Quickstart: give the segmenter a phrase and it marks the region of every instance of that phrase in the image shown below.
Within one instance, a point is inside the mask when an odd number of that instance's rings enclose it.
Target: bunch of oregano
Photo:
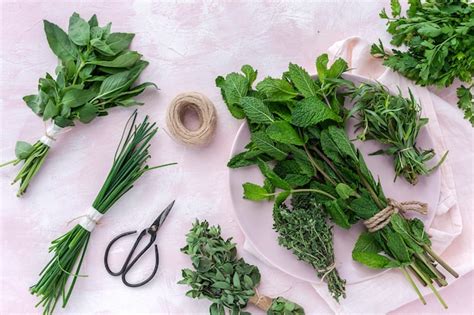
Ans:
[[[468,0],[428,0],[424,1],[418,0],[409,0],[409,7],[405,16],[402,15],[399,0],[391,0],[391,18],[383,8],[380,17],[387,20],[387,30],[392,36],[391,44],[398,47],[403,45],[407,47],[406,52],[395,49],[388,53],[381,42],[372,45],[371,53],[375,56],[384,58],[384,64],[408,78],[423,86],[432,85],[439,87],[446,87],[452,84],[456,78],[468,84],[458,88],[458,105],[464,112],[465,118],[474,125],[474,103],[472,94],[474,70],[474,4]]]
[[[422,149],[417,146],[417,138],[422,127],[428,123],[428,118],[421,117],[421,108],[409,90],[409,98],[404,98],[400,90],[397,96],[389,92],[387,88],[380,84],[362,84],[353,93],[354,105],[350,114],[357,114],[358,122],[356,127],[359,132],[357,138],[363,141],[372,139],[386,145],[387,147],[371,154],[385,154],[393,156],[394,160],[396,177],[402,176],[409,182],[414,185],[418,182],[418,175],[428,175],[438,167],[447,156],[447,151],[436,165],[430,167],[425,164],[434,157],[435,153],[433,149]]]
[[[187,236],[187,245],[180,250],[190,256],[195,270],[187,269],[182,270],[183,279],[178,283],[190,285],[191,289],[185,294],[192,298],[204,298],[211,301],[210,315],[225,315],[227,309],[232,314],[250,314],[242,310],[251,302],[265,309],[269,315],[299,315],[304,314],[304,310],[298,305],[283,298],[279,297],[272,300],[270,305],[263,307],[259,301],[262,297],[257,293],[256,288],[260,281],[260,274],[258,268],[245,262],[242,258],[237,258],[237,252],[236,245],[231,238],[224,240],[221,236],[221,230],[219,226],[209,226],[209,222],[196,220]],[[264,296],[265,301],[270,299]]]
[[[158,129],[155,124],[148,121],[148,115],[141,123],[136,124],[137,113],[135,111],[126,124],[118,147],[113,160],[112,166],[102,187],[91,206],[103,215],[127,192],[132,188],[134,184],[144,173],[153,169],[170,165],[175,163],[152,167],[148,167],[146,163],[150,156],[149,152],[150,142],[155,135]],[[48,252],[53,252],[53,257],[41,272],[39,281],[30,288],[31,293],[37,295],[40,299],[37,305],[44,307],[43,314],[52,314],[58,302],[65,308],[71,295],[77,279],[81,277],[80,272],[81,266],[85,256],[91,233],[78,223],[68,232],[52,242]]]
[[[155,85],[149,82],[134,86],[137,79],[148,64],[138,52],[129,50],[129,46],[134,37],[133,33],[111,33],[111,22],[101,28],[98,24],[98,20],[94,14],[88,22],[75,13],[69,19],[68,33],[64,31],[58,26],[48,21],[44,20],[44,30],[50,47],[54,54],[58,57],[60,62],[55,71],[55,76],[47,73],[44,78],[39,79],[37,94],[28,95],[23,98],[28,107],[46,122],[53,124],[60,128],[72,127],[78,119],[81,123],[88,123],[98,116],[105,116],[110,108],[118,106],[128,107],[143,104],[133,98],[144,91],[146,87]],[[42,166],[50,149],[48,145],[39,140],[33,145],[23,141],[18,141],[15,148],[16,159],[2,165],[24,163],[12,183],[21,182],[17,195],[21,196],[26,190],[32,179]]]
[[[382,269],[400,269],[423,303],[426,303],[412,277],[416,277],[422,284],[430,287],[440,302],[447,307],[432,282],[442,286],[447,285],[447,279],[440,269],[440,265],[454,276],[458,276],[431,248],[431,243],[420,220],[406,218],[399,210],[400,205],[386,197],[380,183],[376,181],[368,168],[360,151],[356,149],[349,139],[342,123],[349,113],[343,108],[344,96],[337,91],[349,90],[354,87],[340,76],[347,70],[347,64],[340,58],[328,69],[326,54],[316,59],[317,78],[313,79],[302,67],[292,64],[280,79],[265,79],[253,88],[257,73],[249,66],[242,67],[243,74],[232,73],[224,77],[218,77],[216,81],[232,114],[246,119],[252,135],[245,151],[234,156],[229,163],[230,168],[257,164],[265,178],[264,184],[244,183],[244,198],[257,201],[274,199],[275,207],[281,207],[289,196],[310,192],[335,224],[346,230],[361,219],[365,224],[377,214],[389,213],[373,231],[361,234],[352,253],[353,259],[371,268]],[[296,251],[300,245],[288,238],[292,231],[285,231],[283,244]],[[315,249],[306,247],[310,254],[321,260],[325,258]],[[310,228],[293,225],[286,227],[296,233]],[[266,82],[272,88],[262,89],[262,82]],[[387,212],[397,206],[398,211]],[[333,86],[328,94],[328,86]]]

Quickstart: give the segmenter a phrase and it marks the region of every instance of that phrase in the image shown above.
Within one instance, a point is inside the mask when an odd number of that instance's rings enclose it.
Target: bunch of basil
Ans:
[[[121,106],[127,107],[142,104],[134,98],[145,90],[149,86],[156,86],[149,82],[134,86],[137,79],[148,64],[139,53],[128,49],[134,37],[133,33],[111,33],[111,22],[101,28],[95,15],[87,22],[75,13],[69,19],[68,34],[57,25],[44,20],[44,28],[49,45],[54,54],[58,57],[60,62],[55,71],[55,76],[47,73],[44,78],[39,79],[37,94],[28,95],[23,98],[27,105],[36,114],[46,121],[57,126],[57,129],[74,126],[76,119],[83,123],[88,123],[98,116],[107,115],[107,110],[112,107]],[[50,146],[40,141],[33,145],[19,140],[16,146],[16,159],[1,165],[17,164],[24,160],[24,164],[13,183],[20,181],[19,196],[25,192],[32,178],[40,168],[46,157]]]

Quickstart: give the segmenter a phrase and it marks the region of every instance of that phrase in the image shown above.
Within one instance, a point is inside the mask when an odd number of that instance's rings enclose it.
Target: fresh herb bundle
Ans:
[[[21,196],[26,190],[32,179],[41,167],[57,134],[69,127],[74,126],[76,119],[83,123],[88,123],[98,116],[105,116],[110,108],[118,106],[126,107],[143,104],[133,98],[150,86],[156,86],[149,82],[134,86],[137,79],[148,64],[139,53],[128,49],[130,44],[134,37],[133,33],[111,33],[111,22],[103,27],[98,26],[98,21],[95,15],[87,22],[75,12],[69,19],[68,34],[57,25],[44,20],[44,28],[49,45],[54,54],[59,58],[60,63],[55,72],[55,78],[47,72],[45,77],[39,79],[38,94],[28,95],[23,98],[28,107],[46,122],[50,124],[45,136],[33,145],[23,141],[18,141],[15,148],[16,159],[2,165],[24,163],[12,183],[21,182],[17,195]]]
[[[136,124],[137,113],[135,112],[128,121],[123,132],[119,145],[115,154],[111,169],[100,191],[91,206],[100,214],[105,214],[114,204],[117,200],[132,188],[134,184],[144,173],[153,169],[170,165],[175,163],[152,167],[146,165],[149,155],[150,142],[158,130],[154,123],[150,123],[147,115],[142,123]],[[86,218],[86,225],[78,224],[65,234],[52,242],[49,251],[53,253],[53,257],[41,272],[39,281],[30,288],[31,293],[37,295],[40,299],[39,303],[44,309],[43,314],[52,314],[58,301],[62,301],[62,308],[66,306],[78,277],[81,277],[80,270],[90,238],[92,229],[86,229],[87,224],[99,218]]]
[[[420,105],[416,101],[411,92],[409,98],[404,98],[399,90],[398,95],[391,94],[382,84],[362,84],[353,92],[354,106],[349,115],[357,113],[358,122],[356,127],[359,132],[357,138],[363,141],[372,139],[388,146],[386,149],[380,150],[371,154],[385,154],[393,156],[394,160],[396,177],[402,176],[409,182],[414,185],[418,182],[418,175],[428,175],[440,165],[447,156],[447,151],[437,164],[431,167],[425,164],[436,155],[433,149],[422,149],[417,146],[417,138],[422,127],[428,123],[428,118],[422,118]]]
[[[314,195],[307,193],[302,193],[293,195],[291,202],[292,204],[292,210],[284,204],[277,205],[273,210],[274,228],[279,234],[279,244],[292,251],[295,256],[300,260],[307,262],[317,271],[317,276],[322,279],[327,281],[329,291],[337,302],[341,297],[345,298],[345,281],[340,278],[335,267],[335,260],[334,256],[332,228],[327,221],[327,214],[318,202]]]
[[[290,68],[278,82],[285,85],[285,90],[276,89],[262,93],[252,88],[257,71],[250,72],[251,66],[244,66],[240,80],[246,83],[245,89],[236,90],[236,74],[229,75],[224,79],[220,76],[216,82],[221,88],[224,99],[233,113],[242,112],[249,125],[251,140],[245,151],[234,156],[229,163],[230,168],[257,164],[265,178],[264,186],[248,183],[243,184],[244,198],[257,201],[275,198],[275,207],[280,207],[291,194],[310,193],[315,196],[332,221],[342,228],[348,229],[356,222],[363,221],[369,231],[360,236],[352,253],[353,259],[371,268],[397,268],[401,270],[424,304],[425,301],[412,278],[413,274],[422,284],[430,287],[440,302],[446,307],[445,303],[433,285],[433,280],[440,286],[447,285],[446,276],[439,270],[439,264],[454,276],[459,276],[430,247],[431,243],[420,220],[405,218],[404,213],[408,211],[426,212],[426,205],[414,201],[399,203],[386,197],[380,183],[376,181],[367,166],[362,155],[350,141],[341,123],[348,113],[343,109],[344,97],[337,93],[354,87],[339,77],[348,67],[341,67],[342,71],[330,71],[344,62],[339,60],[328,69],[326,63],[322,67],[320,61],[327,59],[324,55],[316,60],[318,78],[313,80],[303,68],[290,63]],[[324,99],[322,89],[328,83],[335,85],[333,97]],[[323,256],[312,248],[310,253],[322,260]],[[275,102],[276,96],[280,97],[282,92],[287,99]],[[288,226],[296,233],[303,228]],[[291,246],[292,239],[288,238],[285,242]],[[272,168],[269,161],[276,163]],[[336,78],[331,73],[339,73]],[[332,102],[325,99],[338,101]],[[282,237],[291,233],[287,232]]]
[[[221,230],[219,226],[210,226],[207,221],[200,222],[196,220],[187,236],[187,245],[181,251],[190,256],[195,270],[187,269],[182,270],[183,279],[178,283],[192,286],[186,295],[193,298],[205,298],[211,301],[210,315],[225,315],[226,308],[233,314],[250,314],[242,310],[250,302],[263,309],[270,315],[301,315],[305,312],[300,306],[281,297],[273,299],[259,295],[256,288],[260,281],[260,274],[257,267],[246,263],[242,258],[237,258],[237,252],[236,245],[231,238],[224,240],[221,236]]]
[[[391,53],[387,53],[381,41],[377,44],[372,45],[371,53],[375,56],[384,58],[384,64],[408,78],[423,86],[430,85],[435,85],[439,87],[448,87],[456,79],[466,82],[468,86],[461,86],[458,90],[458,105],[464,112],[465,116],[474,126],[474,105],[472,92],[474,71],[474,4],[468,0],[410,0],[406,16],[402,15],[399,0],[391,0],[391,9],[392,17],[389,17],[385,9],[380,13],[380,17],[387,20],[387,30],[392,36],[391,44],[397,47],[404,45],[409,49],[405,51],[392,49]]]
[[[347,64],[343,59],[338,59],[328,68],[328,54],[322,54],[316,61],[319,79],[315,82],[301,66],[289,64],[289,71],[285,72],[281,79],[267,77],[256,85],[256,91],[252,87],[258,72],[248,65],[242,67],[243,74],[233,73],[217,78],[216,82],[231,113],[237,118],[246,118],[251,132],[251,142],[246,146],[247,150],[234,156],[228,163],[229,167],[234,168],[257,164],[266,178],[264,187],[248,183],[244,185],[246,199],[261,200],[274,197],[276,187],[286,191],[277,197],[274,213],[275,228],[280,234],[279,243],[293,251],[298,258],[307,262],[315,268],[320,278],[325,274],[318,271],[328,269],[333,261],[325,265],[324,260],[334,256],[332,249],[332,240],[325,239],[326,250],[318,252],[326,255],[319,255],[314,247],[319,245],[317,240],[312,240],[310,244],[302,244],[293,239],[298,233],[306,232],[312,227],[292,225],[285,227],[284,220],[298,221],[305,215],[302,210],[295,212],[288,212],[279,208],[282,201],[292,193],[305,193],[311,191],[309,187],[319,165],[315,165],[307,157],[305,142],[319,133],[318,129],[312,126],[330,121],[341,124],[347,112],[343,107],[345,98],[340,89],[354,89],[353,83],[342,78],[342,74],[348,69]],[[332,268],[331,276],[324,278],[333,297],[337,300],[344,295],[344,280],[339,278],[336,268]],[[327,234],[324,230],[328,228],[323,217],[319,217],[315,225],[327,226],[319,232],[321,236]],[[300,255],[296,253],[305,246],[311,246],[311,251]],[[277,161],[275,166],[272,170],[266,161]],[[306,130],[309,135],[303,135],[301,130]]]

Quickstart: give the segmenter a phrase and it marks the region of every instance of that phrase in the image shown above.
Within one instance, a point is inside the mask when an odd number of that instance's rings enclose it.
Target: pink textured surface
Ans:
[[[20,97],[36,91],[37,79],[47,71],[53,72],[56,61],[45,40],[41,19],[48,19],[66,28],[68,17],[75,11],[86,17],[96,13],[101,23],[112,21],[114,30],[136,32],[133,48],[141,52],[151,64],[142,77],[157,83],[161,90],[148,92],[140,98],[148,104],[139,110],[141,114],[149,114],[164,128],[166,106],[178,92],[193,90],[203,92],[215,103],[219,117],[216,137],[208,147],[201,149],[189,148],[176,143],[161,129],[153,144],[153,163],[177,161],[179,165],[148,174],[108,213],[94,233],[82,271],[88,278],[79,279],[67,309],[56,313],[100,314],[131,313],[180,314],[206,314],[209,302],[193,300],[184,296],[187,288],[176,283],[180,278],[180,269],[190,265],[189,259],[178,251],[185,241],[184,236],[196,216],[221,225],[225,236],[233,236],[240,245],[244,239],[230,208],[226,163],[232,142],[240,123],[230,117],[214,84],[214,77],[237,70],[247,62],[260,70],[260,77],[282,73],[290,60],[310,68],[316,55],[324,51],[335,41],[355,34],[374,42],[377,38],[388,39],[378,13],[389,1],[371,1],[263,2],[202,2],[100,1],[52,1],[36,2],[24,1],[2,2],[0,50],[1,82],[0,114],[1,124],[0,145],[1,161],[11,159],[16,140],[35,141],[43,132],[43,124],[24,104]],[[8,186],[16,171],[12,168],[0,169],[1,204],[0,313],[39,313],[34,307],[37,299],[28,293],[28,287],[36,282],[38,273],[50,257],[46,250],[50,241],[67,230],[66,222],[80,215],[91,203],[103,181],[124,123],[131,110],[118,109],[87,126],[79,125],[59,140],[26,196],[21,199],[15,197],[15,187]],[[109,277],[102,264],[103,252],[109,240],[120,232],[146,227],[172,199],[177,199],[175,207],[157,238],[162,261],[157,276],[149,285],[138,289],[130,289],[123,286],[118,278]],[[260,291],[268,295],[283,295],[303,305],[308,314],[330,313],[329,309],[310,286],[260,262],[250,255],[245,255],[247,261],[259,265],[262,275]],[[451,308],[444,312],[432,295],[427,298],[427,306],[414,302],[400,308],[395,314],[472,314],[473,276],[472,272],[442,292]],[[457,134],[450,129],[448,145],[460,203],[464,210],[472,208],[472,160],[462,158],[464,149],[472,149],[472,137]],[[454,105],[453,89],[440,94]],[[151,261],[143,261],[142,270],[145,276]],[[119,255],[129,248],[118,246],[115,253]]]

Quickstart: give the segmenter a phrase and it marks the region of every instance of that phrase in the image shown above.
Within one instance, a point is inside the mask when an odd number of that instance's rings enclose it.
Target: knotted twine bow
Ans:
[[[388,198],[387,200],[388,202],[386,207],[377,213],[369,219],[364,221],[364,223],[367,228],[369,232],[374,232],[379,230],[386,226],[390,221],[391,216],[396,213],[400,212],[405,213],[409,211],[417,212],[421,214],[426,215],[428,211],[428,207],[426,203],[423,203],[418,201],[414,201],[398,202],[395,200]]]

